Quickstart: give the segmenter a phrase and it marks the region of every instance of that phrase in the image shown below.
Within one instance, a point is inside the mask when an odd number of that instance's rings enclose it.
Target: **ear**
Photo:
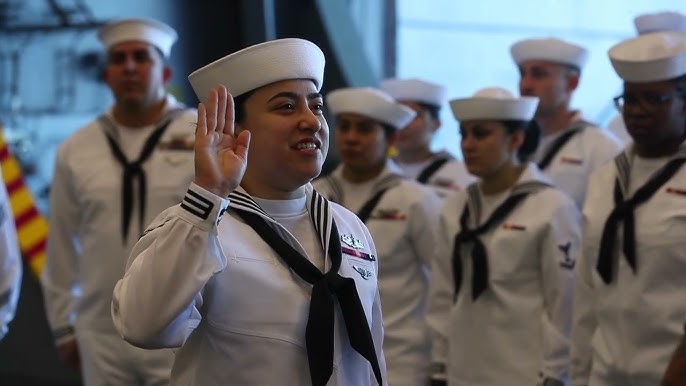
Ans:
[[[166,85],[171,81],[173,74],[173,72],[170,66],[165,65],[163,71],[163,84]]]
[[[440,118],[435,118],[431,117],[432,126],[431,130],[433,134],[434,133],[441,127],[441,122]]]
[[[523,130],[515,130],[510,136],[510,149],[513,153],[517,153],[518,151],[524,143],[525,137],[525,131]]]
[[[392,148],[395,144],[397,142],[398,134],[397,129],[394,133],[387,137],[387,143],[389,148]]]
[[[575,71],[571,71],[566,76],[567,80],[566,89],[567,92],[571,92],[575,90],[578,86],[579,85],[580,77],[579,73]]]

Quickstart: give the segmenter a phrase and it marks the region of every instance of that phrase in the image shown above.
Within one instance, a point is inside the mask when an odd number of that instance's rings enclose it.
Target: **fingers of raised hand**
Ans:
[[[234,120],[235,120],[234,100],[232,95],[227,92],[227,98],[225,116],[225,126],[223,132],[225,134],[227,134],[233,137],[235,133],[235,124]]]
[[[208,100],[206,108],[207,128],[207,133],[211,133],[211,132],[216,130],[217,126],[217,113],[219,101],[219,95],[218,90],[219,89],[215,88],[209,91]]]
[[[227,108],[227,90],[224,85],[220,85],[216,88],[218,96],[218,103],[216,113],[216,125],[215,130],[220,133],[224,131],[225,124],[227,124],[225,115]]]
[[[203,103],[199,103],[197,111],[196,139],[198,135],[199,136],[205,136],[207,133],[207,127],[206,108]]]
[[[250,143],[250,134],[251,134],[248,130],[244,130],[239,133],[236,139],[235,144],[234,153],[242,159],[247,160],[248,156],[248,152]]]

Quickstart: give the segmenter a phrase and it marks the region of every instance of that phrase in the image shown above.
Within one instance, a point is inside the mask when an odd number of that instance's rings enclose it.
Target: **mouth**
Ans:
[[[321,141],[315,138],[308,138],[300,141],[293,146],[295,150],[308,152],[316,151],[320,150],[322,145]]]
[[[630,133],[642,134],[646,134],[650,132],[651,131],[651,127],[647,126],[635,125],[627,125],[627,131]]]
[[[319,145],[313,142],[302,142],[297,144],[296,144],[295,148],[299,150],[304,150],[319,149]]]

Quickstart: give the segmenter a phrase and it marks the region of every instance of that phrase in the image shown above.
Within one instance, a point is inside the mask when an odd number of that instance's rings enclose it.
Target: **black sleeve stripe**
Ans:
[[[214,206],[214,204],[209,200],[203,197],[197,193],[191,190],[188,190],[181,205],[181,207],[190,213],[199,217],[204,220],[208,218]]]

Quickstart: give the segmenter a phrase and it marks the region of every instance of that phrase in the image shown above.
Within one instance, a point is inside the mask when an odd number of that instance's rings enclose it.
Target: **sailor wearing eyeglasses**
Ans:
[[[571,373],[574,386],[632,385],[637,386],[658,385],[683,332],[682,328],[686,315],[686,175],[686,49],[686,33],[673,31],[647,34],[621,42],[610,49],[609,54],[614,69],[624,82],[622,94],[616,100],[633,142],[613,161],[592,174],[583,211],[584,228],[583,252],[577,267]]]
[[[656,32],[665,31],[686,31],[686,15],[673,11],[664,11],[662,12],[641,14],[634,18],[634,23],[636,30],[639,35]],[[628,133],[621,115],[621,108],[620,114],[616,115],[609,123],[607,127],[609,131],[613,133],[624,145],[631,141],[631,137]],[[617,106],[617,98],[615,98],[615,103]]]

